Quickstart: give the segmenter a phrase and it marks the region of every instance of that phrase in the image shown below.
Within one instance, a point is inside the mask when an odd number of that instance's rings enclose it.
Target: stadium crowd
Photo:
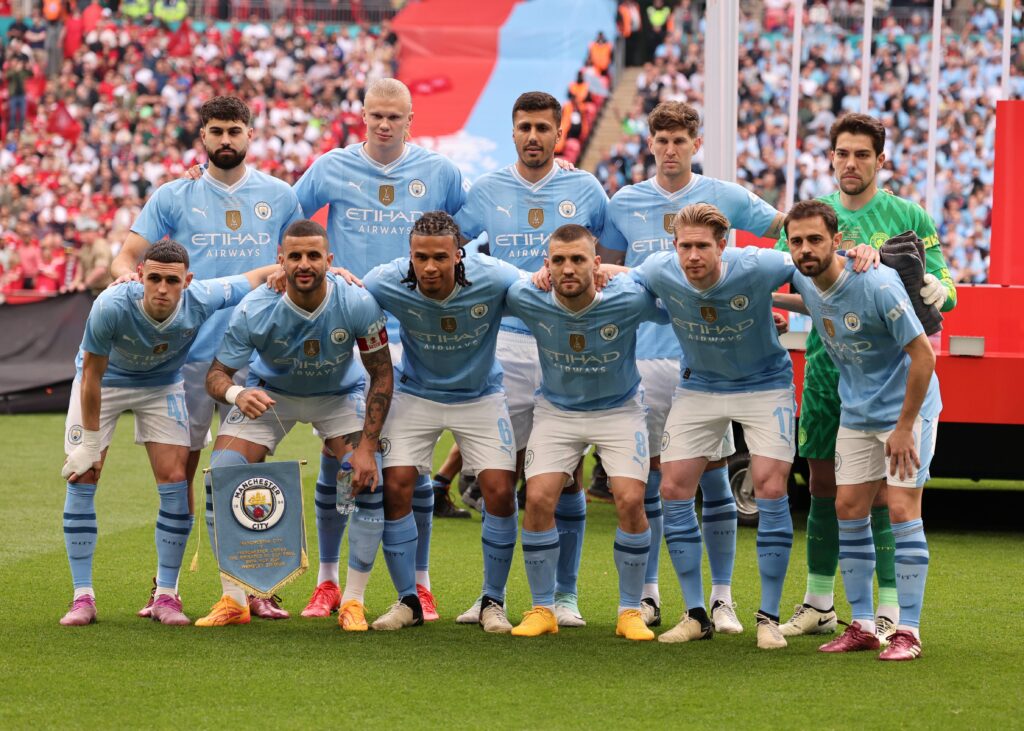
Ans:
[[[256,134],[247,157],[256,167],[293,183],[320,153],[363,139],[362,92],[371,80],[396,75],[398,41],[387,20],[375,26],[308,23],[300,15],[290,20],[244,24],[233,20],[225,31],[213,23],[198,32],[186,24],[175,31],[156,22],[119,19],[93,1],[76,40],[65,35],[60,73],[47,78],[45,50],[35,31],[47,23],[38,13],[11,26],[4,43],[3,145],[0,155],[0,286],[6,294],[21,290],[48,292],[85,288],[102,289],[110,274],[96,272],[92,259],[109,262],[148,196],[162,183],[180,176],[192,163],[206,159],[198,137],[200,105],[217,93],[234,92],[247,99],[256,117]]]
[[[1000,89],[1001,18],[991,6],[980,0],[958,33],[946,24],[941,69],[936,210],[929,211],[937,221],[945,255],[957,283],[984,283],[987,279],[993,173],[995,105]],[[744,13],[741,19],[737,161],[738,180],[774,206],[784,196],[791,40],[784,3],[767,3],[763,18]],[[827,157],[829,126],[843,112],[858,111],[860,88],[860,10],[818,0],[807,11],[801,79],[796,190],[796,200],[825,195],[835,188]],[[888,129],[887,164],[881,178],[884,187],[924,205],[927,153],[929,21],[926,14],[914,13],[903,27],[892,14],[886,17],[876,38],[870,112],[879,115]],[[700,109],[704,99],[703,70],[703,20],[686,0],[679,4],[661,42],[651,49],[637,82],[639,94],[632,109],[620,110],[623,136],[601,163],[596,173],[610,195],[627,183],[642,181],[654,173],[654,159],[646,145],[646,116],[660,100],[687,101]],[[1019,44],[1024,35],[1024,4],[1016,0],[1014,12],[1014,98],[1024,97],[1024,55]]]

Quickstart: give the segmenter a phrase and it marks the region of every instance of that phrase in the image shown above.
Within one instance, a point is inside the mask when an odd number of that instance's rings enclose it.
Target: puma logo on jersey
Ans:
[[[138,344],[138,340],[129,336],[125,334],[122,335],[123,339],[134,345]]]
[[[357,183],[353,181],[348,181],[348,185],[355,188],[359,191],[362,192],[361,188],[362,184],[361,182]]]
[[[197,207],[192,207],[192,211],[201,215],[205,218],[207,217],[207,213],[205,209],[201,209]]]
[[[274,339],[272,343],[278,344],[286,348],[289,347],[289,340],[286,338],[279,339]]]
[[[407,309],[407,313],[415,317],[422,322],[423,320],[423,316],[422,312],[414,309]]]
[[[639,218],[645,223],[646,223],[647,219],[647,213],[645,212],[635,211],[634,210],[633,215]]]
[[[496,206],[496,210],[504,213],[507,217],[511,219],[511,214],[510,212],[511,206],[509,207]]]
[[[543,322],[538,322],[538,325],[544,329],[548,334],[548,335],[553,337],[553,326],[547,324]]]

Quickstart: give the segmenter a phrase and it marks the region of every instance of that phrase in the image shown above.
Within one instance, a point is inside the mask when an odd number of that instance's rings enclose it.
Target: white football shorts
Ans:
[[[140,444],[149,442],[189,447],[189,417],[182,382],[169,385],[133,388],[101,386],[101,400],[99,424],[101,449],[105,449],[110,446],[119,416],[126,411],[133,411],[135,420],[135,443]],[[76,378],[73,382],[66,421],[64,448],[67,455],[82,442],[83,435],[80,380]]]
[[[893,431],[861,431],[840,426],[837,434],[835,462],[836,485],[853,485],[885,479],[888,485],[896,487],[913,488],[922,488],[930,477],[929,468],[934,454],[938,428],[938,419],[915,419],[913,430],[916,451],[921,464],[920,468],[913,468],[905,479],[889,473],[890,460],[885,455],[885,444]]]

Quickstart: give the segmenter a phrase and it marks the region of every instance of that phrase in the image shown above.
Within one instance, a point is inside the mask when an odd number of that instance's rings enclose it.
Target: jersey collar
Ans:
[[[182,295],[174,311],[162,322],[158,321],[153,318],[145,311],[143,303],[143,297],[140,297],[135,301],[139,311],[145,320],[159,332],[162,332],[169,328],[178,316],[182,308],[185,296],[186,290],[182,290]]]
[[[509,167],[512,177],[531,192],[535,193],[539,191],[558,174],[560,167],[556,164],[552,164],[552,170],[541,179],[535,183],[531,183],[524,178],[519,172],[514,163]]]
[[[729,262],[723,259],[721,273],[719,279],[711,287],[702,290],[692,285],[688,279],[677,255],[673,259],[677,271],[678,271],[684,286],[699,297],[705,297],[710,295],[723,285],[729,271]]]
[[[675,192],[671,193],[658,184],[656,176],[650,178],[650,183],[655,190],[668,200],[673,201],[686,195],[693,190],[702,176],[696,173],[691,173],[691,178],[687,185]]]
[[[850,273],[849,269],[844,266],[838,277],[828,289],[823,291],[818,290],[822,300],[827,300],[839,292],[845,285]],[[817,289],[817,285],[811,280],[813,286]]]
[[[437,300],[427,297],[417,290],[420,296],[423,300],[436,306],[443,307],[447,305],[456,298],[463,288],[460,284],[456,283],[451,293],[443,300]]]
[[[328,280],[328,287],[327,292],[323,300],[316,310],[312,312],[307,311],[297,305],[291,300],[286,292],[282,297],[284,304],[300,317],[305,320],[312,321],[318,318],[327,307],[332,298],[335,285],[333,281]]]
[[[239,181],[233,185],[229,186],[215,179],[209,172],[209,170],[204,171],[203,180],[216,189],[224,192],[230,194],[234,193],[247,183],[253,169],[246,165],[245,172]]]
[[[383,174],[390,174],[407,159],[411,151],[411,146],[408,142],[403,145],[403,151],[397,159],[385,165],[371,158],[366,151],[365,143],[359,144],[358,151],[361,157],[369,164]]]
[[[602,291],[596,291],[594,300],[584,308],[578,311],[574,311],[565,306],[558,298],[553,288],[550,293],[551,299],[560,310],[574,318],[579,318],[593,309],[602,301],[603,295]]]

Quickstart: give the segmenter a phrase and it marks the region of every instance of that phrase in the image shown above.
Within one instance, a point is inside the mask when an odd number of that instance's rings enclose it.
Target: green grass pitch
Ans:
[[[158,501],[143,449],[132,444],[131,418],[123,418],[102,478],[97,504],[100,532],[95,572],[100,623],[84,628],[61,628],[57,622],[72,594],[60,522],[65,489],[60,477],[62,416],[0,417],[5,503],[0,540],[0,728],[218,728],[230,725],[287,728],[708,728],[1009,728],[1022,726],[1021,622],[1024,545],[1019,534],[929,533],[932,563],[924,614],[924,658],[910,664],[882,664],[870,653],[834,657],[817,654],[818,638],[794,638],[785,651],[757,651],[752,624],[759,590],[752,528],[740,530],[734,593],[745,634],[685,645],[632,644],[614,636],[617,582],[611,548],[615,520],[612,506],[591,503],[580,582],[581,606],[589,626],[533,640],[488,635],[452,621],[476,597],[481,581],[479,519],[438,521],[433,534],[432,579],[442,621],[395,633],[343,634],[331,620],[304,620],[297,616],[315,584],[316,543],[312,504],[318,449],[310,430],[300,426],[283,444],[275,459],[310,459],[303,471],[311,571],[281,592],[293,619],[226,628],[164,627],[134,616],[147,597],[155,564],[152,529]],[[205,614],[220,592],[207,538],[201,537],[199,573],[182,573],[181,588],[186,613],[194,619]],[[785,616],[804,593],[803,516],[796,516],[797,534],[782,609]],[[374,618],[392,601],[392,588],[380,556],[367,595],[367,616]],[[682,611],[678,585],[663,548],[661,578],[665,621],[670,627]],[[515,621],[530,599],[518,550],[509,584],[510,615]],[[839,588],[839,615],[849,614]],[[197,543],[192,535],[186,565]]]

